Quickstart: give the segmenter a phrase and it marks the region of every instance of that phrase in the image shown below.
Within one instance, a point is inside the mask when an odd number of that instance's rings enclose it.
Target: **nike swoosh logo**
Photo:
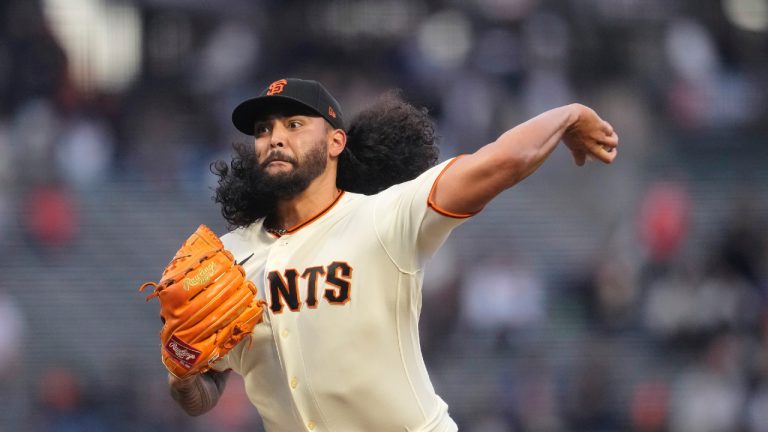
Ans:
[[[251,258],[254,256],[254,253],[253,253],[247,257],[240,262],[237,264],[241,266],[245,263]]]

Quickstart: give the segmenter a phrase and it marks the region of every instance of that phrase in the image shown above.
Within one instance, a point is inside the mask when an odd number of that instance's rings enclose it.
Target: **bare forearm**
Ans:
[[[578,108],[574,105],[569,105],[550,110],[529,120],[504,133],[494,142],[479,150],[490,152],[488,156],[506,165],[498,173],[499,188],[502,190],[510,187],[524,179],[534,172],[548,157],[555,149],[563,137],[568,128],[578,120]]]
[[[433,197],[438,204],[457,213],[472,213],[481,209],[498,194],[526,178],[538,168],[554,150],[570,126],[578,120],[579,109],[577,105],[568,105],[548,111],[503,133],[498,139],[475,152],[458,160],[442,177]]]
[[[169,375],[169,381],[171,396],[184,410],[188,414],[192,416],[197,416],[205,413],[212,409],[217,403],[225,388],[226,380],[229,372],[211,372],[197,375],[181,380]]]

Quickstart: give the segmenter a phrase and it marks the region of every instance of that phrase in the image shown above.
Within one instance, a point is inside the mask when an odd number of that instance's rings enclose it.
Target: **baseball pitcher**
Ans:
[[[201,228],[187,243],[202,245],[197,252],[182,249],[155,287],[165,322],[161,335],[163,356],[173,397],[190,415],[200,415],[215,406],[232,371],[243,376],[247,393],[269,432],[322,431],[400,431],[445,432],[458,430],[445,402],[435,393],[421,354],[418,330],[424,264],[456,227],[481,210],[495,196],[528,177],[563,141],[580,167],[588,158],[610,163],[617,155],[618,137],[610,125],[590,109],[578,103],[550,110],[508,131],[475,152],[448,160],[438,165],[434,129],[426,113],[389,94],[348,124],[338,103],[319,82],[286,77],[270,84],[259,96],[242,102],[231,115],[235,128],[253,137],[253,144],[239,147],[231,163],[217,162],[213,167],[220,180],[215,197],[233,230],[220,239]],[[216,270],[206,259],[216,256]]]

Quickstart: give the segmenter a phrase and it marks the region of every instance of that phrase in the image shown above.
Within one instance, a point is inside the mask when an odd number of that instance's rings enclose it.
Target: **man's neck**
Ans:
[[[272,228],[282,228],[288,230],[305,222],[316,215],[321,212],[333,203],[338,197],[340,192],[336,186],[335,174],[328,170],[315,179],[310,184],[305,190],[296,196],[290,199],[278,200],[275,213],[268,221]]]

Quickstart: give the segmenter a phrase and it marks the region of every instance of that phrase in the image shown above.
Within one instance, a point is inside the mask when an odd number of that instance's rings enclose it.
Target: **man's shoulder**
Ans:
[[[455,158],[451,158],[441,162],[425,170],[420,174],[412,179],[393,185],[383,190],[371,197],[384,196],[396,197],[401,193],[407,193],[410,187],[420,189],[425,188],[430,189],[435,181],[445,169]]]

